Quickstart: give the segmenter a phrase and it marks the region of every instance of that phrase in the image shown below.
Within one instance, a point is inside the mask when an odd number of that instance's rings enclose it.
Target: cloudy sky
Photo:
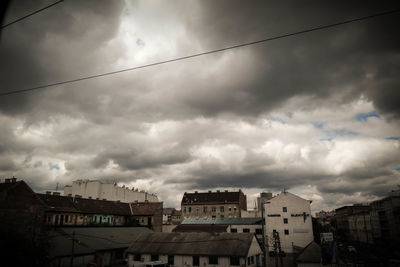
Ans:
[[[397,13],[337,27],[171,63],[19,94],[0,96],[0,178],[13,177],[26,180],[35,191],[54,190],[58,182],[61,187],[77,179],[95,179],[116,182],[156,193],[164,202],[164,206],[179,207],[183,192],[241,188],[248,196],[248,207],[253,209],[255,197],[262,191],[280,192],[283,188],[313,201],[312,210],[331,209],[347,204],[372,201],[383,196],[400,184],[400,14]],[[0,48],[0,91],[7,92],[128,68],[258,40],[399,8],[399,3],[355,1],[270,1],[245,3],[241,1],[79,1],[68,0],[2,30]],[[53,1],[13,1],[2,24],[12,21]]]

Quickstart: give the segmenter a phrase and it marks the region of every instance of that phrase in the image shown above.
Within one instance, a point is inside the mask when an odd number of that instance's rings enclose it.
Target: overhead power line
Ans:
[[[6,24],[1,26],[1,29],[3,29],[16,23],[27,18],[36,14],[47,9],[60,3],[64,1],[65,0],[60,0],[56,2],[54,2],[54,3],[39,9],[33,12],[15,20]]]
[[[258,44],[289,37],[303,34],[311,32],[335,27],[342,25],[356,22],[383,16],[400,12],[400,9],[393,10],[384,12],[356,18],[340,22],[315,27],[299,31],[275,36],[256,41],[249,42],[217,49],[180,57],[134,67],[94,75],[77,78],[33,87],[0,93],[0,96],[4,96],[9,95],[22,93],[46,88],[49,87],[71,83],[76,82],[97,78],[140,69],[145,68],[151,67],[188,59],[202,56],[234,49],[247,46]]]

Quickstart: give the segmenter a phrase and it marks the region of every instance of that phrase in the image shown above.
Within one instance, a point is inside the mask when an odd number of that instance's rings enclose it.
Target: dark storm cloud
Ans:
[[[64,79],[73,78],[94,72],[93,64],[96,59],[92,58],[93,52],[115,36],[119,23],[119,15],[123,7],[123,1],[106,1],[66,1],[45,11],[2,30],[2,37],[0,47],[0,92],[4,92],[32,87],[48,83],[56,82]],[[0,102],[0,110],[10,114],[27,112],[34,108],[43,96],[41,92],[32,92],[32,93],[1,97]],[[16,1],[9,6],[8,19],[12,20],[32,10],[47,5],[43,2],[35,2],[35,7],[25,1]]]

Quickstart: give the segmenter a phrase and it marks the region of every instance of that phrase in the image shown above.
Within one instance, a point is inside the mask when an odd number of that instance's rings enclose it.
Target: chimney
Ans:
[[[218,193],[220,193],[220,190],[215,191]]]
[[[11,178],[6,178],[5,181],[5,183],[11,183]]]
[[[53,192],[53,195],[55,195],[59,196],[60,194],[60,192]]]
[[[211,189],[210,191],[209,189],[208,193],[212,193]]]
[[[195,191],[196,195],[198,192],[199,191]]]
[[[17,177],[16,179],[13,175],[13,178],[11,178],[11,182],[14,183],[17,181]]]
[[[46,191],[46,195],[51,195],[51,191]]]

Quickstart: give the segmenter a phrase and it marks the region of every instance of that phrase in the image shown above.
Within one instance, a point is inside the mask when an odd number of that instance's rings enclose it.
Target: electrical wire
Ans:
[[[15,20],[6,24],[1,26],[1,29],[3,29],[16,23],[34,15],[49,8],[58,4],[64,1],[65,0],[60,0],[56,2],[54,2],[54,3],[39,9],[22,17]]]
[[[87,80],[116,74],[140,69],[161,65],[174,62],[193,58],[215,53],[223,52],[225,51],[267,42],[312,32],[335,27],[342,25],[383,16],[400,12],[400,9],[393,10],[384,12],[356,18],[344,21],[331,24],[324,25],[311,28],[290,33],[278,35],[273,37],[266,38],[261,40],[249,42],[217,49],[171,59],[124,69],[78,78],[52,83],[47,84],[23,89],[8,91],[0,93],[0,96],[3,96],[28,92],[55,86]]]

